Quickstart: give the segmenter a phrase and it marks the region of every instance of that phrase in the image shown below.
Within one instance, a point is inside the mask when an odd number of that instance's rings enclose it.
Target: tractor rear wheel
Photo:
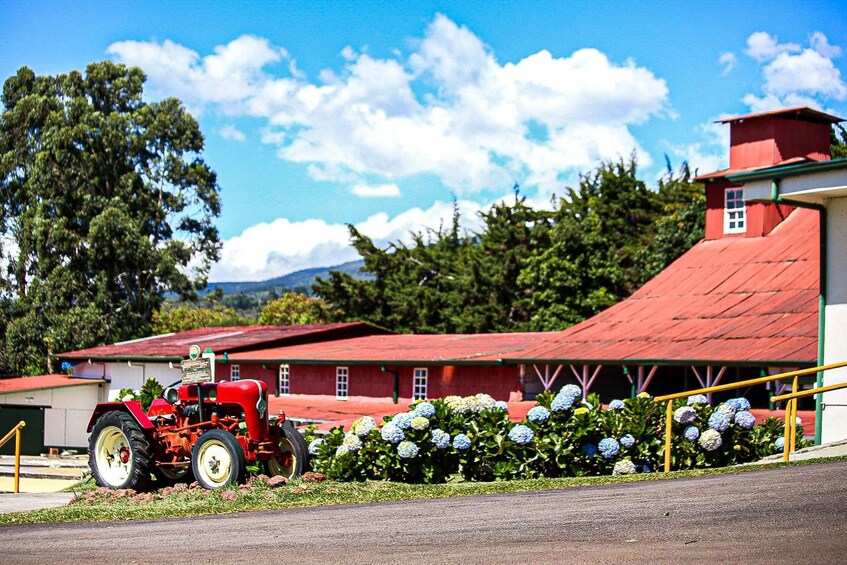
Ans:
[[[192,450],[192,470],[197,481],[204,488],[211,490],[243,482],[246,474],[246,461],[244,451],[235,436],[225,430],[213,429],[202,434]]]
[[[281,458],[272,459],[267,462],[267,466],[269,475],[274,476],[280,475],[290,479],[300,477],[308,468],[308,449],[304,438],[302,434],[294,428],[287,426],[282,426],[281,429],[284,435],[279,439],[279,447],[282,454]]]
[[[89,441],[89,465],[97,485],[117,489],[133,489],[141,492],[149,487],[150,481],[151,444],[139,425],[131,415],[120,411],[110,411],[102,415],[94,425]]]

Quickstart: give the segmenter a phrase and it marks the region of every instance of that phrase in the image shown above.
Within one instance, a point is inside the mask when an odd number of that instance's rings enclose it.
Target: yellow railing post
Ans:
[[[671,469],[671,456],[672,434],[673,403],[672,399],[667,401],[665,434],[665,449],[664,472],[669,472]]]
[[[790,431],[791,431],[790,442],[790,451],[792,452],[796,450],[796,429],[797,407],[798,400],[796,398],[791,401],[792,409]],[[799,377],[795,376],[793,381],[792,390],[792,394],[796,394],[798,390],[798,381]]]
[[[20,463],[21,441],[21,428],[24,426],[19,426],[16,431],[15,446],[15,461],[14,484],[14,493],[17,494],[20,492]],[[26,425],[22,422],[20,423]]]
[[[20,421],[17,425],[10,430],[0,441],[0,447],[2,447],[6,442],[10,440],[13,435],[15,436],[15,450],[14,493],[19,493],[20,462],[21,438],[21,429],[26,425],[24,421]]]

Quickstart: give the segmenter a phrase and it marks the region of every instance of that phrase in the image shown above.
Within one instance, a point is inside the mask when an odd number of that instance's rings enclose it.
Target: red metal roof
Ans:
[[[688,363],[700,362],[734,364],[742,363],[796,365],[813,364],[817,358],[819,271],[819,220],[816,211],[796,209],[767,236],[754,238],[741,237],[702,241],[627,299],[591,318],[564,331],[545,335],[536,346],[525,349],[518,355],[504,355],[504,362],[633,363]]]
[[[312,343],[247,351],[228,355],[230,361],[278,362],[295,363],[325,363],[378,364],[388,362],[395,364],[425,363],[429,364],[452,365],[467,363],[478,364],[497,364],[502,357],[516,355],[525,349],[538,343],[546,333],[521,333],[425,335],[379,335],[340,340],[327,343]]]
[[[363,322],[347,323],[286,326],[237,326],[195,329],[182,332],[166,334],[64,353],[57,356],[63,359],[86,359],[109,360],[152,358],[167,360],[178,360],[187,357],[189,347],[195,343],[204,349],[208,347],[217,353],[240,351],[250,348],[265,347],[287,343],[299,343],[304,341],[329,340],[372,334],[384,334],[388,331]]]
[[[16,392],[73,386],[86,385],[105,383],[106,381],[101,379],[79,378],[74,378],[67,375],[55,374],[5,379],[0,379],[0,394]]]
[[[791,118],[798,117],[802,117],[808,120],[817,121],[824,123],[838,123],[844,121],[842,118],[803,106],[800,106],[755,113],[718,120],[714,123],[730,123],[757,118],[774,117],[786,117]]]

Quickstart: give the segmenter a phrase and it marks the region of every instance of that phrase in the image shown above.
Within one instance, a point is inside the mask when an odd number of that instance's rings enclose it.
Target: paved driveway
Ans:
[[[356,563],[640,563],[844,563],[847,545],[847,461],[682,480],[666,480],[523,494],[497,495],[410,502],[328,507],[185,519],[96,524],[0,526],[3,563],[226,563],[230,562]]]

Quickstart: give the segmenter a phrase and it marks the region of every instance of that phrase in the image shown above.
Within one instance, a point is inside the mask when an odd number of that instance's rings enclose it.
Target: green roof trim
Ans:
[[[783,178],[811,173],[825,172],[830,170],[847,169],[847,158],[831,160],[810,162],[790,165],[780,166],[748,172],[727,175],[726,178],[732,182],[746,182],[758,180],[769,180],[775,178]]]

